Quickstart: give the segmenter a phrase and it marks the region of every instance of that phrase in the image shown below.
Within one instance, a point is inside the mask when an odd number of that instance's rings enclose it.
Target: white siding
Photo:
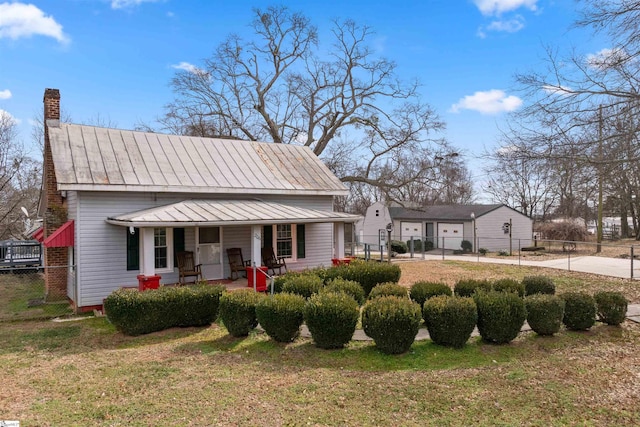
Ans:
[[[67,274],[67,295],[72,301],[77,302],[76,289],[77,271],[76,267],[77,248],[70,251],[69,265],[71,264]],[[70,220],[77,220],[78,214],[78,204],[77,193],[74,191],[68,191],[66,201],[68,219]],[[76,221],[74,229],[74,241],[77,242],[78,236],[78,222]]]
[[[377,245],[379,241],[378,234],[380,230],[384,230],[388,223],[392,222],[388,208],[381,202],[377,202],[368,207],[365,218],[363,229],[364,233],[363,240],[364,243]],[[394,225],[394,230],[399,230],[400,223],[396,221],[398,223]]]
[[[172,203],[191,198],[203,198],[203,194],[196,194],[112,193],[78,192],[76,227],[76,249],[78,286],[79,290],[78,306],[100,305],[105,297],[115,290],[123,286],[137,286],[137,276],[139,271],[126,271],[126,228],[106,223],[105,218],[125,213]],[[290,269],[300,269],[322,265],[331,265],[333,230],[333,223],[306,224],[306,258],[290,264]],[[230,247],[241,247],[246,257],[250,259],[250,227],[224,227],[223,234],[223,246],[224,278],[229,276],[228,262],[225,250]],[[331,196],[270,196],[262,195],[260,199],[315,209],[332,210],[333,201]],[[195,244],[194,228],[185,228],[185,250],[194,250]],[[161,283],[165,284],[178,282],[177,267],[173,273],[162,273]],[[250,197],[250,195],[234,197],[240,199]]]
[[[530,218],[507,207],[503,206],[484,215],[476,218],[477,235],[479,248],[485,248],[491,251],[505,250],[509,250],[510,245],[509,234],[505,234],[502,227],[511,220],[512,224],[512,230],[511,243],[513,251],[518,250],[518,246],[524,247],[532,245],[533,222]]]

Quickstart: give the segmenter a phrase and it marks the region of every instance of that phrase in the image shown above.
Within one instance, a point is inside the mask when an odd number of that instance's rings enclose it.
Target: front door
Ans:
[[[197,263],[201,264],[203,278],[208,279],[218,279],[223,278],[223,274],[222,253],[221,249],[222,245],[222,232],[220,227],[198,227],[196,234]]]

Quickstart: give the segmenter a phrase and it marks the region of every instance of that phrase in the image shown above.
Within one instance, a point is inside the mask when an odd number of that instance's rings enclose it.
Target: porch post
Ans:
[[[335,222],[334,225],[334,257],[339,259],[344,258],[345,251],[344,240],[344,222]]]
[[[255,263],[255,266],[259,267],[262,263],[261,256],[261,239],[262,225],[251,225],[251,260],[252,264]]]
[[[140,274],[147,276],[155,276],[155,256],[154,233],[154,228],[140,228],[140,242],[141,246],[140,251]]]
[[[161,276],[155,274],[155,253],[154,228],[139,228],[141,234],[140,239],[140,273],[137,277],[138,281],[138,290],[143,291],[149,289],[156,289],[159,287],[159,283]]]

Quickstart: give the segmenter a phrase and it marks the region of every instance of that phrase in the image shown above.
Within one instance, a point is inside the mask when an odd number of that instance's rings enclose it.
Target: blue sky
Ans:
[[[291,9],[305,13],[319,27],[321,44],[325,40],[333,18],[350,18],[374,28],[376,52],[396,61],[401,78],[421,80],[423,98],[433,106],[447,124],[446,137],[465,157],[475,178],[482,181],[479,157],[485,147],[494,146],[506,113],[521,107],[523,101],[515,90],[513,74],[541,68],[545,45],[594,53],[608,47],[584,32],[569,29],[576,16],[574,0],[492,0],[354,1],[342,0],[265,2],[240,0],[230,1],[146,0],[84,0],[16,2],[0,1],[0,110],[12,115],[19,122],[20,138],[29,145],[32,119],[42,110],[42,96],[45,88],[60,88],[62,108],[76,122],[96,121],[97,116],[120,128],[133,128],[137,122],[152,123],[172,97],[169,81],[180,63],[199,65],[229,33],[247,33],[253,8],[277,4],[289,5]]]

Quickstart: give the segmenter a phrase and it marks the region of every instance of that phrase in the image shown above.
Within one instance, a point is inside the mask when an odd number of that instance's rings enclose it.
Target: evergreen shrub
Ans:
[[[340,293],[322,292],[322,293],[312,295],[305,305],[304,312],[304,320],[317,347],[327,349],[342,348],[351,340],[360,314],[359,307],[355,300],[350,296],[344,293]]]
[[[397,283],[400,279],[401,271],[399,265],[384,262],[368,261],[352,261],[349,265],[345,265],[329,268],[325,280],[328,281],[340,277],[346,280],[352,280],[361,284],[367,298],[373,287],[380,283],[391,282]]]
[[[486,280],[466,279],[459,279],[454,286],[454,294],[464,297],[470,297],[474,295],[478,289],[480,289],[488,291],[492,289],[492,286],[490,282]]]
[[[527,276],[523,278],[522,283],[525,288],[525,295],[542,294],[555,294],[555,285],[552,279],[546,276]]]
[[[395,240],[391,240],[391,251],[400,254],[404,254],[408,252],[408,247],[406,243],[402,241]]]
[[[463,347],[470,337],[477,323],[478,314],[475,302],[472,298],[446,295],[440,295],[426,300],[423,309],[423,315],[431,340],[438,345],[448,346],[458,348]]]
[[[251,289],[242,289],[231,292],[225,292],[220,299],[220,316],[224,325],[232,336],[237,337],[247,336],[251,330],[257,326],[258,322],[256,315],[256,305],[267,297],[261,293],[255,292]]]
[[[473,297],[478,310],[478,319],[477,324],[480,334],[485,341],[501,344],[509,342],[516,338],[522,327],[527,316],[524,300],[514,293],[509,292],[489,291],[478,291]]]
[[[284,282],[282,289],[281,291],[300,295],[307,299],[311,297],[312,294],[318,293],[323,286],[323,280],[319,277],[313,274],[299,274],[301,275],[294,276]]]
[[[418,281],[413,284],[410,289],[410,298],[422,307],[425,301],[433,297],[441,295],[452,295],[452,291],[449,286],[441,282]]]
[[[526,297],[525,302],[527,313],[527,321],[532,330],[539,335],[548,336],[557,333],[560,329],[564,315],[565,303],[563,299],[555,295],[545,294],[534,294]]]
[[[358,282],[344,279],[340,278],[336,278],[328,283],[322,290],[322,292],[343,292],[353,297],[354,299],[360,306],[364,304],[366,300],[362,286]]]
[[[392,282],[377,284],[371,291],[368,297],[369,300],[380,297],[385,296],[394,296],[402,298],[408,298],[408,290],[404,287]]]
[[[114,291],[104,301],[104,307],[108,320],[121,332],[128,335],[137,335],[149,333],[175,327],[202,326],[209,325],[216,320],[219,310],[220,297],[225,288],[220,285],[192,285],[181,287],[170,287],[164,286],[156,290],[148,290],[141,292],[135,289],[122,289]]]
[[[461,248],[464,254],[465,253],[472,252],[473,246],[471,242],[467,240],[463,240],[461,243]]]
[[[283,292],[261,300],[256,306],[256,316],[258,321],[269,337],[278,342],[292,342],[299,334],[301,325],[303,321],[303,314],[305,303],[304,297],[294,294]]]
[[[504,279],[500,279],[493,281],[492,288],[497,291],[506,292],[512,292],[517,293],[522,298],[525,294],[525,286],[520,282],[516,280],[507,278],[502,278]]]
[[[597,307],[598,320],[609,325],[619,325],[624,321],[628,307],[628,302],[624,295],[619,292],[607,292],[604,291],[595,293],[594,297]]]
[[[563,320],[563,322],[568,329],[573,330],[587,330],[595,324],[597,309],[595,299],[590,295],[583,292],[567,292],[560,295],[560,296],[565,302],[565,310]]]
[[[415,239],[413,240],[414,252],[422,252],[422,246],[423,248],[422,240],[418,239]],[[411,245],[411,240],[407,240],[406,243],[408,250],[409,251],[410,251]]]
[[[413,343],[418,332],[421,319],[421,311],[418,305],[405,297],[387,296],[380,296],[366,303],[362,311],[362,324],[364,332],[373,339],[377,348],[385,354],[399,354],[407,352]]]

